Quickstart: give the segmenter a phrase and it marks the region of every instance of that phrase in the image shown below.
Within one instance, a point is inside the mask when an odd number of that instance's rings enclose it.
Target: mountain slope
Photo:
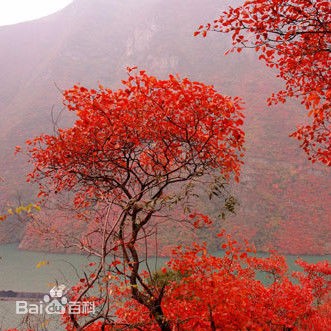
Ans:
[[[256,60],[256,55],[248,51],[244,54],[224,56],[224,52],[232,43],[226,36],[215,34],[203,39],[193,37],[193,32],[198,25],[214,18],[220,10],[218,0],[199,1],[195,0],[174,1],[148,0],[137,1],[131,0],[77,0],[71,5],[55,14],[39,20],[0,28],[0,62],[2,66],[0,81],[0,141],[1,151],[0,172],[7,182],[2,183],[0,200],[14,203],[18,191],[30,201],[31,186],[22,185],[27,166],[24,160],[13,156],[14,146],[23,144],[26,139],[44,132],[50,132],[53,127],[51,112],[53,105],[55,114],[61,110],[61,95],[58,89],[66,89],[79,82],[90,87],[96,86],[99,82],[106,86],[116,87],[125,76],[125,67],[136,65],[152,74],[165,76],[170,72],[215,85],[222,93],[244,97],[246,104],[247,155],[241,183],[236,190],[242,205],[236,216],[221,224],[238,234],[243,233],[257,244],[258,248],[266,250],[271,246],[291,253],[325,253],[331,251],[326,235],[329,231],[330,208],[329,204],[331,180],[327,170],[307,162],[297,143],[287,136],[302,119],[298,104],[288,104],[277,109],[266,109],[265,98],[281,84],[268,69]],[[24,226],[20,223],[0,226],[0,241],[19,240],[24,234]],[[73,119],[63,113],[59,125],[69,125]],[[33,247],[33,238],[29,238],[29,247]]]

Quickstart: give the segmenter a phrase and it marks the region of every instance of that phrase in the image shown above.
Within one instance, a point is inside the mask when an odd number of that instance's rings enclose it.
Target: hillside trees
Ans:
[[[13,216],[14,216],[20,220],[27,219],[30,217],[32,212],[35,211],[35,212],[40,210],[39,206],[33,203],[24,203],[20,194],[20,192],[16,192],[16,201],[17,199],[15,206],[9,206],[9,204],[4,201],[0,201],[0,222],[5,221],[8,217]],[[0,183],[1,183],[5,181],[0,175]]]
[[[140,273],[142,262],[145,258],[146,243],[154,233],[155,226],[168,218],[175,203],[184,202],[186,207],[181,215],[174,215],[177,222],[191,222],[196,228],[210,222],[209,218],[199,214],[188,202],[195,192],[196,184],[210,185],[218,196],[225,186],[216,184],[223,180],[238,179],[241,164],[244,136],[241,126],[244,122],[239,99],[222,96],[211,86],[170,75],[167,80],[160,80],[141,71],[136,74],[128,67],[128,79],[122,82],[124,87],[115,91],[101,86],[97,90],[76,86],[64,92],[64,103],[68,110],[76,113],[78,119],[70,129],[58,129],[55,135],[42,135],[28,142],[28,149],[34,169],[29,176],[29,180],[37,182],[40,189],[39,196],[44,198],[62,192],[70,192],[78,217],[98,225],[91,234],[98,237],[97,245],[92,245],[88,235],[81,242],[81,249],[100,258],[93,271],[82,283],[75,296],[76,301],[84,300],[92,287],[99,284],[102,307],[97,316],[80,324],[75,315],[70,313],[69,319],[72,326],[77,329],[83,329],[95,321],[101,321],[102,325],[112,325],[110,289],[119,276],[130,290],[132,298],[147,309],[161,330],[171,330],[161,304],[165,289],[150,284]]]
[[[274,94],[267,100],[269,105],[280,102],[284,103],[287,97],[293,97],[298,98],[308,111],[309,123],[299,126],[292,136],[300,140],[302,147],[312,161],[319,161],[331,167],[331,116],[330,112],[331,102],[331,55],[331,19],[330,2],[321,0],[296,0],[288,1],[270,0],[266,1],[256,0],[250,0],[237,7],[230,7],[211,23],[201,25],[195,35],[201,34],[205,37],[209,31],[213,31],[232,34],[233,45],[232,52],[236,49],[239,53],[243,48],[253,48],[259,55],[259,59],[265,62],[268,67],[277,69],[279,78],[284,80],[285,88]]]

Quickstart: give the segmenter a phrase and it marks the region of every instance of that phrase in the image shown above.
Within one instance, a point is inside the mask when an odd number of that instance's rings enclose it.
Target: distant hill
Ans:
[[[18,198],[30,201],[33,188],[24,184],[24,175],[28,167],[23,158],[13,156],[14,146],[23,144],[26,139],[53,129],[51,110],[57,115],[61,109],[61,95],[58,89],[67,89],[77,82],[94,88],[98,83],[115,88],[125,76],[125,66],[136,65],[152,74],[164,77],[169,73],[175,73],[216,86],[222,93],[242,96],[246,102],[247,155],[241,183],[236,190],[242,205],[236,216],[229,218],[221,225],[254,241],[259,249],[266,250],[271,247],[287,252],[298,253],[331,253],[331,247],[327,237],[331,212],[330,199],[331,177],[325,168],[310,164],[296,142],[287,136],[302,121],[301,106],[291,103],[281,107],[268,109],[265,103],[267,96],[281,84],[270,70],[263,66],[252,52],[224,57],[224,51],[232,45],[228,37],[220,34],[212,34],[204,39],[193,37],[193,33],[198,25],[214,18],[226,3],[213,0],[169,0],[165,1],[157,0],[77,0],[60,12],[35,21],[0,28],[0,61],[1,65],[0,82],[0,143],[1,149],[0,174],[6,181],[1,183],[0,204],[15,204]],[[39,245],[26,230],[24,223],[12,220],[0,224],[0,242],[22,241],[22,247],[34,248]],[[64,126],[71,124],[72,118],[64,113],[59,123]]]

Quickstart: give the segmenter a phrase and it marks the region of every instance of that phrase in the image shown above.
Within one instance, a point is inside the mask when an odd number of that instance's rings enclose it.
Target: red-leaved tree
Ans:
[[[251,330],[292,331],[314,330],[318,331],[327,330],[330,324],[330,309],[331,265],[326,261],[310,265],[300,260],[296,262],[304,269],[290,276],[285,258],[274,253],[267,257],[256,257],[249,247],[240,248],[237,242],[228,235],[222,234],[224,256],[219,257],[208,254],[205,245],[195,245],[189,249],[176,248],[167,266],[151,276],[148,272],[141,273],[141,277],[146,279],[148,285],[164,291],[162,310],[172,330],[181,331]],[[130,297],[130,287],[128,282],[120,282],[111,288],[112,302],[109,309],[116,318],[113,323],[103,327],[106,331],[125,330],[156,331],[162,330],[146,307]],[[94,321],[85,329],[89,331],[102,330],[103,325],[102,321]],[[69,316],[65,314],[64,319],[68,331],[73,331]],[[87,280],[84,280],[74,288],[74,296],[84,285]],[[101,306],[100,298],[88,298]],[[259,281],[262,276],[265,282]],[[87,318],[79,315],[80,319]]]
[[[104,326],[114,324],[110,311],[111,301],[110,290],[119,277],[126,280],[132,298],[147,309],[161,330],[171,330],[171,325],[165,316],[161,304],[165,289],[149,284],[148,279],[140,274],[141,265],[147,255],[146,244],[158,223],[163,222],[172,206],[192,197],[197,182],[203,182],[205,186],[211,180],[218,191],[223,191],[223,184],[217,188],[219,176],[228,181],[232,176],[238,181],[244,138],[241,128],[243,121],[239,99],[222,96],[211,86],[170,75],[168,79],[160,80],[141,71],[135,74],[128,68],[128,79],[122,82],[124,87],[115,91],[99,86],[98,90],[77,86],[63,93],[65,105],[69,111],[75,112],[78,118],[71,128],[58,130],[55,135],[42,135],[28,142],[28,148],[34,168],[28,178],[40,184],[40,196],[45,197],[66,191],[70,192],[77,215],[89,222],[95,222],[93,233],[93,242],[86,236],[80,243],[81,249],[100,258],[89,276],[75,294],[75,300],[80,301],[87,297],[91,288],[99,284],[101,289],[99,298],[103,305],[96,317],[81,323],[73,313],[69,317],[70,325],[79,331],[87,327],[93,322],[98,321]],[[191,222],[196,226],[200,226],[193,208],[183,221]],[[201,223],[210,223],[209,218],[203,217]]]
[[[305,105],[309,118],[309,124],[300,125],[292,135],[301,141],[301,146],[313,162],[319,161],[331,167],[331,69],[331,9],[329,1],[317,0],[293,0],[289,1],[271,0],[249,0],[237,7],[231,7],[211,23],[201,25],[195,35],[201,34],[205,37],[209,31],[214,31],[232,34],[233,45],[232,52],[236,49],[239,53],[243,48],[254,48],[259,55],[259,59],[263,60],[268,67],[277,69],[279,77],[285,81],[285,88],[274,94],[268,100],[269,105],[280,102],[285,102],[287,97],[296,97]]]

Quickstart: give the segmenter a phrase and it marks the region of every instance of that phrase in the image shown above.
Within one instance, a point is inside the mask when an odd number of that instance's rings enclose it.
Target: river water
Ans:
[[[79,275],[75,275],[87,262],[87,257],[75,254],[66,255],[62,254],[49,254],[38,252],[33,252],[18,250],[17,245],[12,244],[8,245],[0,245],[0,290],[9,290],[27,292],[36,292],[47,293],[54,283],[73,285],[73,281],[77,280]],[[23,316],[15,314],[15,301],[0,301],[0,331],[10,327],[18,327]],[[42,261],[49,262],[38,268],[38,264]]]
[[[7,245],[0,245],[0,290],[9,290],[27,292],[35,292],[48,293],[49,289],[56,284],[64,284],[68,286],[74,285],[81,277],[83,267],[89,263],[89,257],[76,254],[53,254],[38,252],[23,251],[18,249],[16,244],[11,244]],[[22,315],[18,316],[15,312],[15,301],[0,301],[0,331],[10,327],[19,327],[19,324],[22,319]],[[330,254],[327,256],[299,256],[308,262],[315,262],[331,258]],[[293,270],[298,269],[294,262],[298,256],[287,256],[289,267]],[[157,268],[164,263],[167,259],[158,259]],[[61,330],[58,326],[56,327],[50,325],[47,330]],[[149,265],[157,265],[153,259]]]

